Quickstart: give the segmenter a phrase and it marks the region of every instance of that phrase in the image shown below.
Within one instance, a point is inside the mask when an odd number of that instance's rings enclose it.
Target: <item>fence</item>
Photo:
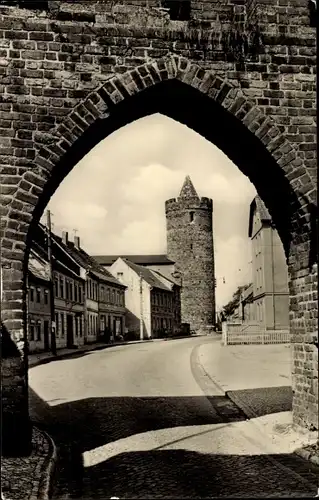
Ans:
[[[276,344],[289,343],[291,339],[290,333],[288,329],[278,330],[267,330],[262,325],[254,324],[237,323],[232,324],[228,323],[223,323],[222,339],[223,345],[246,344]]]

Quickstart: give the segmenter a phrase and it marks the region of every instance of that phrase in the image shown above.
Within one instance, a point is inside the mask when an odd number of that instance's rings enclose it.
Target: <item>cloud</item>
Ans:
[[[225,276],[226,284],[217,288],[217,301],[219,305],[229,300],[237,285],[237,269],[245,266],[250,259],[249,251],[250,245],[247,232],[249,205],[256,193],[255,188],[223,152],[189,128],[165,116],[155,114],[134,122],[120,129],[102,141],[79,162],[62,183],[52,198],[49,205],[53,213],[52,220],[59,231],[77,229],[83,248],[92,254],[143,253],[165,253],[166,246],[165,200],[178,196],[186,175],[190,175],[199,196],[212,197],[214,210],[213,216],[215,251],[215,264],[217,277]]]
[[[139,168],[136,176],[132,177],[126,183],[121,185],[121,193],[125,202],[132,204],[148,206],[160,201],[163,205],[166,199],[170,198],[170,193],[175,196],[181,189],[181,185],[186,175],[184,171],[173,171],[165,166],[155,163]]]

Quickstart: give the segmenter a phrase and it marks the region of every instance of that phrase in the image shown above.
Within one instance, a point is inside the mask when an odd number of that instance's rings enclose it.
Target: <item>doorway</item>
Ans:
[[[68,348],[72,348],[74,345],[74,339],[73,320],[73,316],[71,315],[67,315],[67,346]]]
[[[44,322],[44,350],[47,351],[48,351],[50,347],[49,342],[49,322],[50,321],[46,320]]]

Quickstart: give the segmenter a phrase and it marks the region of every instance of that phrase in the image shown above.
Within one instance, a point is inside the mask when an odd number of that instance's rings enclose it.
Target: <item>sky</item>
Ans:
[[[102,141],[80,161],[63,181],[49,202],[48,207],[52,213],[53,232],[69,231],[69,237],[80,236],[82,246],[90,255],[109,254],[166,254],[166,242],[165,200],[178,196],[186,175],[190,175],[199,196],[205,196],[213,199],[213,223],[215,258],[215,271],[217,282],[216,296],[217,310],[230,300],[238,285],[251,282],[251,243],[248,237],[248,226],[249,206],[256,193],[254,186],[221,150],[188,127],[160,114],[155,114],[138,120],[120,129]]]

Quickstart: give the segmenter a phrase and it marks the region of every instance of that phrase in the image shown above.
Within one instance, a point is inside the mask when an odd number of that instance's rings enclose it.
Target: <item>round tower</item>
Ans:
[[[165,204],[167,232],[167,257],[175,262],[177,271],[181,274],[181,309],[182,321],[190,324],[190,328],[199,332],[215,324],[215,294],[213,232],[212,216],[213,208],[212,200],[204,197],[200,199],[189,176],[187,175],[178,198],[167,200]]]

